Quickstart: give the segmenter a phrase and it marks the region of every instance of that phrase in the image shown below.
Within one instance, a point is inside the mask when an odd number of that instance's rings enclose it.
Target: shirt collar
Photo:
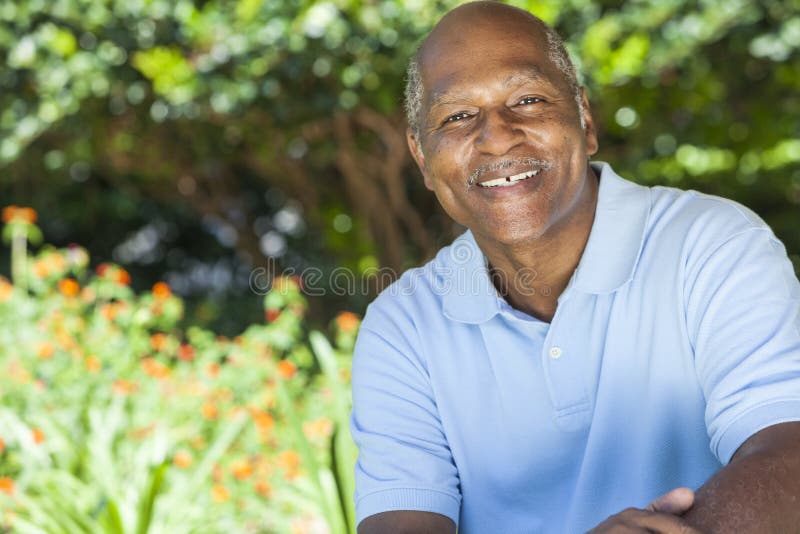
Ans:
[[[611,293],[632,279],[640,254],[649,217],[651,204],[650,189],[624,179],[617,175],[608,163],[598,162],[591,165],[600,177],[600,183],[595,217],[588,241],[574,276],[574,288],[582,292],[598,294]]]
[[[640,254],[650,210],[650,189],[619,177],[607,163],[597,162],[591,165],[600,178],[597,206],[594,220],[586,247],[576,270],[565,292],[573,290],[597,294],[612,293],[631,279]],[[469,230],[439,252],[435,264],[444,272],[438,273],[443,293],[443,313],[449,318],[461,322],[478,324],[490,320],[501,308],[501,299],[489,277],[487,260]]]

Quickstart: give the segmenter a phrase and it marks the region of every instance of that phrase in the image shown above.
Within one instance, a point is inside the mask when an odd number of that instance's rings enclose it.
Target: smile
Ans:
[[[541,172],[537,169],[506,177],[486,181],[476,184],[482,187],[486,188],[497,187],[505,187],[510,186],[517,182],[530,178]]]

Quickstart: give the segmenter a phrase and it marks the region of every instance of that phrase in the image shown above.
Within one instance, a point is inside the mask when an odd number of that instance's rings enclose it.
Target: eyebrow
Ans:
[[[525,83],[533,81],[536,82],[545,82],[550,83],[550,80],[546,77],[538,66],[531,66],[522,71],[514,73],[508,76],[503,82],[503,87],[508,88],[517,85],[521,85]]]
[[[552,82],[545,76],[540,68],[536,66],[530,66],[525,69],[507,76],[502,82],[503,88],[508,88],[521,85],[532,82],[543,82],[552,85]],[[433,109],[439,106],[449,104],[456,104],[460,103],[468,98],[468,93],[460,91],[444,91],[433,93],[429,109]]]

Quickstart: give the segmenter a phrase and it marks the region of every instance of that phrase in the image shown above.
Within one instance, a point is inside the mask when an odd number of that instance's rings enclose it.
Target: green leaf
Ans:
[[[151,524],[156,499],[161,491],[164,480],[165,473],[169,464],[165,462],[157,466],[151,468],[147,489],[142,496],[140,501],[136,532],[139,534],[147,534]]]

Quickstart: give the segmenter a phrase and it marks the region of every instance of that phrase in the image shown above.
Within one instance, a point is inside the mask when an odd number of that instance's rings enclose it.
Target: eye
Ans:
[[[446,118],[442,123],[443,126],[449,123],[453,123],[470,117],[469,113],[464,112],[460,112]]]
[[[542,102],[544,102],[544,100],[538,97],[531,96],[527,96],[523,98],[518,102],[518,105],[527,105],[534,104]]]

